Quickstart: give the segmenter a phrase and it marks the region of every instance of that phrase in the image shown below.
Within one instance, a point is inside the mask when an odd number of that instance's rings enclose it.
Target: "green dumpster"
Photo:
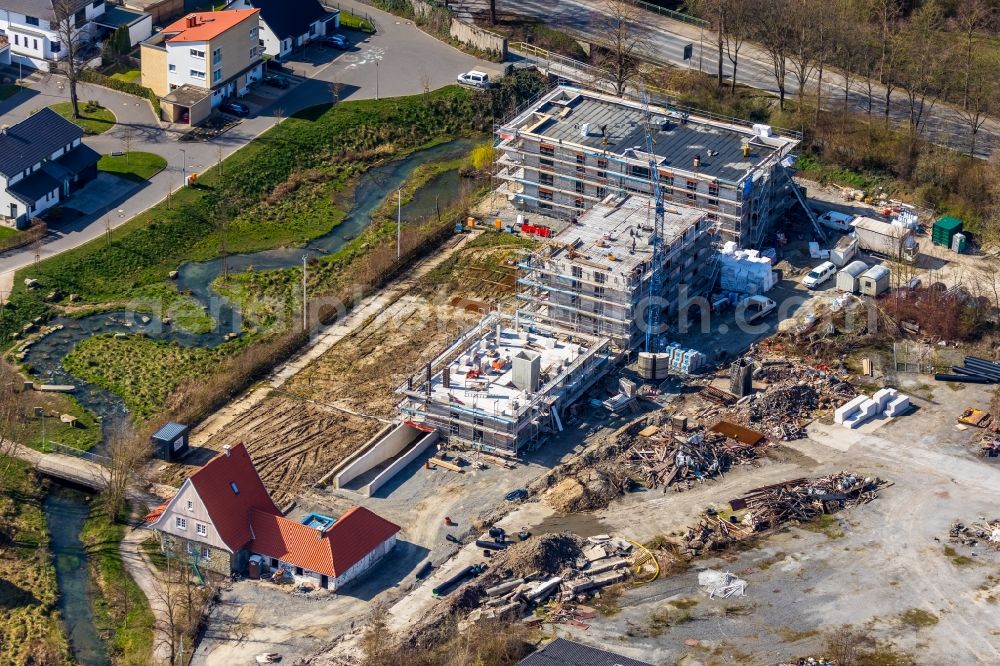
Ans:
[[[933,225],[932,232],[932,243],[938,245],[950,248],[953,236],[962,231],[963,223],[961,220],[950,216],[945,216],[936,221]]]

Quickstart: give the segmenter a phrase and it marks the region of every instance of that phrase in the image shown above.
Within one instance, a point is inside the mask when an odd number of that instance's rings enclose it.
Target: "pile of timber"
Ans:
[[[734,510],[747,509],[740,522],[755,532],[772,529],[793,521],[805,522],[814,520],[824,514],[834,513],[846,507],[869,502],[878,497],[877,490],[888,482],[876,477],[862,477],[853,473],[843,472],[813,480],[802,478],[754,489],[741,498],[730,503]]]
[[[638,437],[622,455],[621,460],[632,475],[642,477],[647,488],[668,487],[676,484],[680,487],[691,487],[695,481],[702,482],[707,479],[723,473],[734,465],[750,463],[757,458],[758,446],[763,443],[763,436],[759,437],[752,443],[747,443],[717,432],[701,431],[682,435],[669,432],[648,437]]]

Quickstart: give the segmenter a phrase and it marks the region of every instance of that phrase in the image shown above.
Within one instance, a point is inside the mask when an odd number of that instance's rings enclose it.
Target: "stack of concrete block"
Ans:
[[[834,419],[835,423],[842,424],[852,415],[857,411],[861,404],[868,400],[867,396],[863,395],[859,395],[835,410]]]
[[[866,421],[879,413],[879,403],[874,400],[866,398],[858,407],[854,413],[843,421],[843,425],[850,429],[856,429]]]
[[[879,404],[879,413],[883,412],[886,407],[891,401],[897,397],[898,391],[892,388],[883,388],[876,392],[871,398]]]
[[[910,409],[910,404],[909,397],[904,394],[900,394],[889,402],[884,412],[886,416],[891,417],[902,415]]]

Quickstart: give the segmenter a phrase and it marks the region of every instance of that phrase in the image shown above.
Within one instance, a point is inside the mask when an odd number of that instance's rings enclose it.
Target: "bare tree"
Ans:
[[[726,3],[730,5],[726,11],[727,17],[725,28],[721,33],[725,48],[726,55],[732,65],[731,92],[736,92],[739,53],[745,41],[751,36],[758,9],[758,0],[719,0],[720,4]]]
[[[76,0],[52,0],[53,24],[56,33],[59,39],[60,49],[64,55],[64,61],[63,71],[69,83],[70,99],[74,118],[80,117],[77,87],[81,66],[78,61],[78,57],[81,45],[81,36],[80,29],[86,21],[84,10]]]
[[[786,81],[787,65],[793,46],[788,14],[793,0],[763,0],[760,5],[760,9],[755,26],[754,37],[765,49],[770,59],[779,95],[779,109],[784,110],[785,99],[787,94]]]
[[[994,28],[996,21],[996,8],[987,0],[961,0],[955,17],[953,21],[954,26],[964,37],[964,56],[963,109],[968,109],[973,75],[974,45],[977,33]]]
[[[110,461],[108,468],[108,482],[104,495],[104,500],[109,522],[115,521],[123,511],[129,485],[136,477],[138,471],[151,454],[150,445],[145,439],[137,435],[128,424],[118,422],[112,428],[108,437],[108,454]]]
[[[898,21],[902,11],[900,0],[869,0],[870,4],[869,10],[876,30],[875,38],[881,49],[878,68],[880,83],[884,86],[885,100],[884,116],[887,127],[890,117],[892,92],[895,87],[896,79],[896,67],[901,46],[901,41],[897,33]]]
[[[982,50],[973,53],[965,71],[964,107],[958,110],[966,123],[969,134],[969,157],[974,158],[979,131],[989,117],[998,107],[996,100],[1000,90],[995,72],[1000,71],[1000,58],[991,50]]]
[[[496,25],[498,21],[497,18],[497,13],[496,0],[489,0],[489,7],[490,21],[491,25]]]
[[[936,2],[930,1],[913,13],[900,37],[898,76],[898,85],[906,94],[909,112],[909,132],[911,148],[923,122],[932,109],[938,96],[942,95],[947,85],[946,71],[952,63],[945,57],[936,57],[930,54],[947,53],[942,40],[943,14]]]
[[[127,165],[129,164],[131,148],[134,140],[134,132],[131,126],[126,125],[122,130],[121,139]]]
[[[598,65],[608,72],[608,81],[618,96],[623,96],[629,85],[639,76],[641,63],[639,51],[645,46],[645,41],[636,29],[639,24],[637,20],[636,8],[626,0],[607,0],[605,7],[605,14],[607,21],[604,37],[598,42],[605,52]]]
[[[27,427],[26,412],[27,406],[23,389],[23,381],[17,371],[0,359],[0,456],[10,458],[15,453],[17,441],[24,439]]]

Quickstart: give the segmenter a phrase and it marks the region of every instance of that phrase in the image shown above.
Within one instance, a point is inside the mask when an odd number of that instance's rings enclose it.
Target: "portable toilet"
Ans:
[[[961,233],[957,233],[953,235],[951,243],[951,250],[957,253],[963,253],[966,248],[966,238],[965,234]]]
[[[890,285],[890,270],[883,265],[877,265],[869,269],[860,276],[859,283],[860,292],[865,295],[872,296],[877,296],[887,290]]]
[[[963,222],[955,217],[946,216],[939,219],[933,224],[932,233],[932,240],[933,244],[945,247],[951,247],[953,236],[957,233],[961,233],[963,226]]]
[[[859,259],[850,263],[838,272],[836,278],[836,287],[841,291],[852,293],[857,293],[859,290],[859,277],[868,270],[868,266]]]

